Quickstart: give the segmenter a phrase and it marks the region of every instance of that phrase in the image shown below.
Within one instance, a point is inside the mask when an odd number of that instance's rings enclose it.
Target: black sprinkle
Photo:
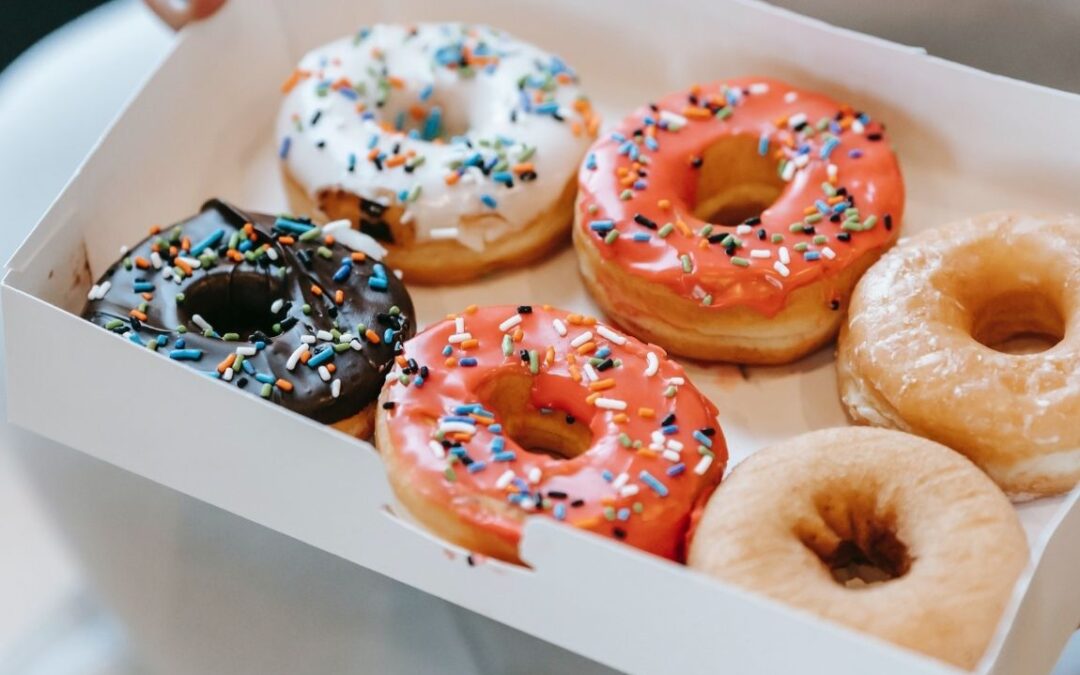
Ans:
[[[833,298],[835,299],[830,300],[829,306],[831,310],[838,310],[840,307],[840,303],[839,299]]]
[[[575,500],[574,500],[570,503],[571,507],[577,508],[580,507],[584,506],[585,502],[583,499],[577,499]]]
[[[703,164],[703,158],[698,156],[694,156],[691,160],[691,166],[696,169],[700,168]]]
[[[613,527],[613,533],[616,538],[620,540],[624,539],[627,535],[626,531],[619,527]]]
[[[871,133],[866,136],[868,140],[873,141],[880,141],[883,137],[881,133]]]
[[[851,238],[850,233],[846,232],[841,232],[836,235],[836,239],[843,242],[849,242]]]
[[[241,388],[245,388],[249,382],[247,378],[245,377],[240,377],[237,381],[237,386]]]
[[[320,140],[315,144],[317,148],[321,150],[325,147],[326,143],[324,140]]]
[[[387,401],[382,404],[382,408],[385,410],[390,410],[394,409],[395,405],[395,402],[391,401]]]
[[[597,371],[602,372],[614,367],[614,362],[611,358],[607,358],[595,367]]]
[[[531,314],[533,310],[532,306],[526,305],[522,305],[517,307],[517,312],[520,314]]]
[[[711,427],[705,427],[700,430],[705,436],[711,437],[716,434],[716,429]]]
[[[649,229],[654,230],[658,229],[657,224],[652,220],[640,213],[634,216],[634,221],[639,224]]]
[[[476,563],[474,556],[471,553],[466,556],[466,560],[467,564],[471,567],[475,567]]]
[[[569,425],[573,425],[576,421],[576,419],[571,415],[567,414],[565,420],[566,418],[566,423]]]
[[[761,221],[760,217],[755,216],[748,219],[744,221],[744,224],[751,226],[760,225]]]
[[[676,420],[676,415],[673,413],[669,413],[663,420],[661,423],[662,427],[668,426],[674,424]]]
[[[562,491],[550,490],[547,494],[548,497],[554,499],[566,499],[568,495]]]
[[[312,126],[316,125],[320,119],[322,114],[322,110],[317,110],[314,114],[311,119],[310,124]]]
[[[883,220],[884,226],[886,230],[891,231],[893,226],[893,222],[891,214],[885,214]]]

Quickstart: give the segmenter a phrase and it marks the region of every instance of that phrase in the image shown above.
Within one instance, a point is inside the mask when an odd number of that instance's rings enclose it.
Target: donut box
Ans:
[[[653,4],[638,0],[587,4],[565,1],[492,3],[464,0],[451,7],[421,0],[369,3],[232,0],[214,20],[187,30],[10,261],[2,283],[11,421],[78,450],[624,672],[751,672],[958,673],[942,663],[800,613],[629,547],[539,517],[528,521],[520,550],[528,569],[472,556],[411,523],[396,504],[372,446],[217,383],[100,330],[77,316],[93,280],[114,261],[120,246],[140,239],[150,224],[180,221],[213,195],[269,213],[288,209],[273,136],[281,81],[304,52],[366,23],[448,19],[491,23],[559,54],[575,65],[594,104],[609,125],[653,94],[697,82],[753,73],[786,79],[875,111],[887,124],[906,176],[908,233],[992,208],[1075,211],[1076,147],[1080,147],[1080,97],[976,71],[761,4],[733,0],[668,2],[661,22],[650,19]],[[979,673],[1046,672],[1080,619],[1080,590],[1073,576],[1080,553],[1080,490],[1017,506],[1032,549],[1033,564],[1021,578]],[[783,368],[685,365],[692,381],[717,405],[734,466],[757,448],[808,430],[846,424],[837,393],[831,348]],[[574,253],[568,247],[538,265],[461,286],[410,288],[421,328],[469,304],[549,303],[573,311],[597,313],[579,278]]]

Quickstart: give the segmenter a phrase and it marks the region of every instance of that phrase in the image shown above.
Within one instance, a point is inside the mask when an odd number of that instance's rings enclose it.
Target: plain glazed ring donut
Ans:
[[[837,367],[841,397],[854,421],[905,430],[937,441],[965,454],[1016,500],[1069,491],[1080,479],[1080,217],[994,213],[951,224],[905,240],[870,270],[855,290],[849,319],[839,342]],[[1043,336],[1041,346],[1054,345],[1033,353],[1006,353],[1013,338]]]
[[[286,173],[331,221],[346,218],[388,247],[387,263],[403,271],[408,282],[440,284],[465,281],[498,269],[516,266],[537,258],[565,240],[572,217],[575,171],[597,128],[598,120],[578,88],[576,73],[557,57],[490,27],[450,24],[376,25],[308,53],[284,86],[285,97],[278,120],[280,151]]]
[[[618,333],[588,317],[548,308],[496,306],[468,310],[430,327],[409,342],[382,395],[376,422],[376,439],[396,495],[412,516],[443,538],[484,555],[519,563],[517,546],[525,517],[538,512],[676,561],[684,558],[687,532],[693,517],[721,478],[727,459],[726,443],[715,420],[717,409],[688,382],[682,368],[665,357],[663,351]]]
[[[92,287],[82,316],[140,346],[152,349],[203,373],[357,437],[366,438],[372,434],[376,399],[395,355],[413,332],[411,301],[402,283],[379,262],[381,247],[367,236],[339,224],[322,229],[305,220],[247,212],[219,200],[211,200],[194,216],[170,228],[153,227],[149,236],[130,249]]]
[[[904,189],[900,170],[880,123],[825,96],[761,78],[742,78],[677,92],[635,112],[594,145],[580,171],[574,239],[584,280],[603,311],[634,334],[674,353],[699,359],[782,364],[808,353],[835,337],[855,281],[895,240],[903,213]]]
[[[965,458],[934,442],[894,431],[853,427],[812,432],[759,451],[737,466],[709,501],[691,542],[688,565],[708,574],[842,624],[965,668],[973,668],[985,650],[1028,557],[1026,540],[1015,510],[992,482]],[[835,578],[833,570],[860,564],[876,567],[886,580],[866,586],[844,585]]]

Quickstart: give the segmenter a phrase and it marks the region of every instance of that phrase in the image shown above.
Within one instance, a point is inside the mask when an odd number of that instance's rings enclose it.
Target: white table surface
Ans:
[[[254,525],[5,424],[0,424],[0,537],[7,548],[0,561],[0,672],[60,673],[177,672],[502,672],[604,672],[588,662]],[[134,0],[120,0],[88,14],[43,40],[0,76],[0,183],[6,215],[0,229],[0,256],[5,260],[58,192],[112,117],[167,51],[172,36]],[[1080,643],[1076,639],[1054,675],[1080,674]],[[835,1],[797,2],[804,12],[819,4],[824,18],[843,16]],[[1075,69],[1062,76],[1033,73],[1029,77],[1066,84],[1076,82]],[[1069,14],[1080,4],[1048,3]],[[863,17],[857,27],[875,31],[874,22]],[[897,25],[884,18],[881,33]],[[7,396],[0,382],[0,402]]]

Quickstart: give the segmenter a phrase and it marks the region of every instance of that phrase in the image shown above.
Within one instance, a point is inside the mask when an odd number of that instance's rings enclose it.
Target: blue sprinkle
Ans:
[[[499,453],[503,451],[505,446],[505,438],[502,436],[498,436],[493,439],[492,444],[492,453]]]
[[[473,462],[469,464],[467,468],[468,472],[474,474],[486,468],[486,463],[478,460]]]
[[[855,159],[861,158],[863,156],[863,152],[859,149],[851,149],[848,154],[850,158]]]
[[[491,179],[496,182],[505,183],[508,187],[512,186],[513,180],[512,173],[505,171],[499,171],[491,174]]]
[[[676,424],[673,424],[662,427],[662,433],[665,435],[673,435],[678,433],[678,427]]]
[[[487,206],[492,209],[496,208],[497,204],[496,200],[488,194],[482,194],[480,197],[481,201]]]
[[[443,348],[442,353],[443,356],[449,356],[452,354],[453,350],[452,346],[448,344]]]
[[[767,133],[762,133],[759,139],[758,150],[758,154],[762,156],[766,156],[768,152],[769,146],[769,137]]]
[[[806,251],[804,254],[804,259],[808,261],[815,261],[820,259],[820,252],[816,251]]]
[[[378,290],[386,290],[388,287],[388,283],[387,279],[379,277],[373,276],[368,278],[368,286],[373,289]]]
[[[351,270],[351,265],[347,265],[343,264],[335,273],[333,276],[333,280],[336,282],[341,282],[347,279],[350,274]]]
[[[529,486],[524,480],[519,477],[515,477],[511,482],[519,489],[521,493],[527,493],[529,490]]]
[[[450,454],[459,458],[464,457],[466,453],[464,448],[460,446],[456,446],[450,449]]]
[[[822,200],[819,199],[814,202],[816,208],[824,215],[828,215],[830,212],[830,207]]]
[[[250,361],[246,360],[243,363],[242,368],[244,372],[250,375],[255,375],[254,368]]]
[[[418,388],[422,387],[425,381],[423,377],[418,374],[413,381],[414,386]]]
[[[614,476],[610,470],[605,469],[602,473],[602,477],[605,481],[610,483],[614,480]]]
[[[835,214],[841,213],[847,209],[851,205],[847,202],[843,201],[838,203],[833,206],[832,211]]]
[[[388,328],[384,332],[383,337],[383,341],[388,344],[393,343],[394,333],[393,328]]]
[[[397,195],[399,201],[404,202],[408,200],[409,194],[409,189],[402,189]]]
[[[484,161],[482,156],[478,151],[464,161],[463,164],[467,166],[478,166]]]
[[[141,346],[145,346],[145,345],[139,336],[134,332],[130,332],[128,335],[128,339],[135,344]]]
[[[338,90],[340,94],[350,100],[354,101],[358,99],[358,94],[354,89],[347,87],[343,87]]]
[[[653,136],[649,136],[645,138],[645,144],[648,149],[655,152],[659,149],[659,144]]]
[[[501,424],[496,423],[488,426],[489,431],[494,434],[502,434],[502,428]]]
[[[151,292],[155,289],[153,283],[144,281],[136,281],[133,285],[134,292],[138,293],[147,292]]]
[[[614,140],[618,142],[622,142],[627,140],[625,136],[618,132],[612,132],[611,137]]]
[[[368,149],[374,149],[378,143],[379,139],[379,134],[373,134],[369,139],[367,146]]]
[[[651,240],[651,236],[647,233],[643,232],[635,232],[632,239],[636,242],[647,242]]]
[[[254,378],[258,381],[262,383],[274,384],[277,380],[273,376],[263,373],[256,373]]]
[[[595,358],[605,359],[611,352],[609,345],[605,345],[597,350],[595,354]]]
[[[456,415],[467,415],[471,413],[474,413],[482,409],[481,405],[477,403],[472,404],[462,404],[455,407],[454,411]],[[464,418],[470,420],[472,418]]]
[[[401,110],[395,117],[394,126],[397,131],[401,131],[404,127],[405,119],[405,111]]]
[[[239,252],[245,252],[252,249],[254,245],[252,241],[248,239],[244,239],[238,246],[237,248]]]
[[[668,494],[668,490],[666,486],[653,476],[647,470],[642,470],[639,475],[640,480],[656,492],[660,496],[665,498]]]
[[[352,173],[355,169],[356,163],[356,157],[355,153],[349,153],[348,158],[348,171]]]
[[[685,464],[680,462],[670,467],[666,470],[666,474],[670,477],[677,476],[681,474],[685,471]]]
[[[387,275],[386,269],[383,264],[379,263],[375,263],[372,269],[375,276],[379,278],[386,279]]]
[[[174,349],[169,352],[169,358],[176,360],[200,360],[203,354],[202,350],[194,349]]]
[[[255,341],[254,346],[257,351],[260,351],[266,347],[266,341]]]
[[[291,137],[287,136],[282,139],[279,149],[279,159],[286,159],[288,155],[291,145]]]
[[[507,498],[509,502],[516,505],[520,503],[523,497],[522,493],[510,493]]]
[[[699,430],[695,430],[692,435],[694,439],[700,443],[707,448],[711,449],[713,446],[713,442],[711,438]]]
[[[477,423],[473,418],[463,415],[452,415],[450,416],[445,416],[440,419],[441,422],[459,422],[474,425]]]
[[[175,344],[175,348],[178,349],[184,349],[186,344],[186,340],[182,338],[180,338],[176,340]]]
[[[633,187],[636,190],[644,190],[647,186],[647,181],[640,179],[634,182]]]
[[[619,155],[628,155],[631,151],[634,146],[633,141],[624,141],[619,147],[617,151]]]
[[[219,228],[196,244],[192,246],[190,253],[193,257],[199,255],[208,248],[215,246],[221,241],[225,234],[225,230],[223,228]]]
[[[556,503],[553,508],[553,513],[554,517],[558,520],[565,520],[566,514],[566,508],[565,504],[561,503]]]
[[[440,107],[436,106],[431,108],[425,121],[422,137],[426,140],[432,140],[436,138],[440,135],[442,126],[442,112]]]
[[[476,358],[472,357],[466,357],[459,360],[459,365],[466,367],[475,367],[478,363]]]
[[[158,335],[156,339],[157,344],[159,347],[163,347],[167,343],[167,339],[165,335]]]
[[[543,103],[536,106],[534,112],[538,114],[555,114],[558,110],[558,103],[551,101]]]
[[[296,234],[302,234],[314,228],[312,224],[279,217],[274,224],[274,228],[280,230]]]
[[[334,355],[334,351],[332,347],[327,347],[316,353],[308,360],[307,365],[313,369],[329,361]]]
[[[623,507],[618,510],[617,514],[617,518],[621,521],[625,521],[629,520],[631,513],[630,508]]]
[[[608,232],[614,228],[614,220],[595,220],[590,223],[590,229],[597,232]]]
[[[433,84],[428,84],[423,87],[419,93],[419,99],[421,102],[425,102],[429,99],[433,92]]]
[[[594,153],[589,153],[585,165],[587,169],[592,170],[596,170],[597,166],[596,157]]]
[[[501,452],[495,453],[491,456],[493,460],[499,462],[505,462],[514,461],[516,458],[516,454],[512,451],[505,451]]]
[[[860,113],[857,119],[861,122],[864,126],[870,123],[871,119],[866,113]]]
[[[821,158],[827,160],[835,149],[841,142],[838,138],[833,137],[828,139],[819,152]]]

